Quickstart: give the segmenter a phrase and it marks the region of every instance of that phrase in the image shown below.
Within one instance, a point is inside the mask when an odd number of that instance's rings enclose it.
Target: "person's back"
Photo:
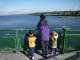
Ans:
[[[40,15],[40,20],[37,27],[38,27],[40,35],[41,42],[42,46],[42,53],[44,57],[46,57],[48,53],[48,49],[49,39],[49,27],[47,21],[48,20],[46,20],[44,15]]]
[[[47,21],[47,19],[46,21],[44,16],[42,16],[38,25],[38,27],[40,31],[41,36],[41,40],[49,40],[49,27]]]
[[[29,47],[32,48],[36,46],[35,41],[36,41],[36,37],[35,36],[29,37],[31,36],[28,37]]]
[[[35,49],[36,43],[36,39],[38,39],[34,36],[33,32],[30,32],[28,38],[27,37],[28,41],[28,45],[30,50],[28,51],[30,51],[31,59],[33,60],[34,58]]]
[[[51,45],[52,51],[55,55],[56,54],[57,44],[58,37],[58,33],[54,31],[51,33],[51,38],[52,42]]]
[[[52,37],[51,35],[52,43],[52,48],[57,48],[57,44],[58,34],[57,32],[52,32]]]

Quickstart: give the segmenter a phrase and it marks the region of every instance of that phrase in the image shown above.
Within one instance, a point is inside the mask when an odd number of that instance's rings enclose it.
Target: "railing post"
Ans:
[[[19,41],[20,43],[19,39],[20,41],[19,37],[19,33],[17,29],[16,31],[16,49],[19,49]]]
[[[64,28],[62,28],[63,33],[62,40],[62,53],[61,51],[62,55],[64,53],[64,49],[65,45],[64,47],[65,43],[64,45],[65,39],[66,29]]]

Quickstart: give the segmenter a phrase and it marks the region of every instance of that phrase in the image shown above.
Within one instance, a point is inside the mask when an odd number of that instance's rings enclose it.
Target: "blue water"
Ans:
[[[13,15],[9,16],[0,16],[0,29],[23,29],[32,28],[36,28],[37,24],[39,20],[39,16],[27,15],[16,15],[12,16]],[[64,26],[68,28],[73,28],[80,29],[80,16],[46,16],[46,20],[47,20],[50,28],[62,28]]]

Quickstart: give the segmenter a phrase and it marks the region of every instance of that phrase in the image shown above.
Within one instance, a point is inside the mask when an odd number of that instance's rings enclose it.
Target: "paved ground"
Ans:
[[[74,52],[67,53],[60,55],[56,56],[56,58],[58,58],[60,60],[80,60],[80,51],[76,51]]]
[[[29,57],[24,54],[19,52],[20,53],[0,53],[0,60],[30,60]],[[43,57],[35,53],[35,60],[44,60]],[[50,58],[46,60],[58,60],[58,59],[54,57],[55,58]]]
[[[26,56],[25,53],[19,52],[15,53],[0,53],[0,60],[30,60],[27,54]],[[74,60],[72,59],[76,60],[80,60],[80,56],[77,52],[77,55],[76,52],[70,52],[72,53],[61,54],[63,55],[58,55],[54,57],[50,57],[47,59],[45,60]],[[38,54],[35,53],[35,60],[44,60],[42,56]],[[74,57],[75,57],[75,58],[74,59]]]

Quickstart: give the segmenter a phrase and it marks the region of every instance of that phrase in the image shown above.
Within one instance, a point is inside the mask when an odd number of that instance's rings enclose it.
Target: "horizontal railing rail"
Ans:
[[[24,42],[26,34],[28,34],[29,30],[31,30],[35,32],[35,34],[38,34],[38,30],[34,29],[20,29],[22,30],[17,29],[15,30],[0,30],[0,51],[23,51],[24,49],[25,44],[24,46],[25,40]],[[51,29],[50,33],[52,31],[57,31],[59,33],[58,44],[58,48],[62,48],[61,49],[63,53],[66,52],[76,50],[80,50],[80,46],[79,48],[80,44],[79,45],[80,40],[80,30],[78,29],[71,29],[67,28],[69,29],[65,28],[53,28],[55,29]]]

